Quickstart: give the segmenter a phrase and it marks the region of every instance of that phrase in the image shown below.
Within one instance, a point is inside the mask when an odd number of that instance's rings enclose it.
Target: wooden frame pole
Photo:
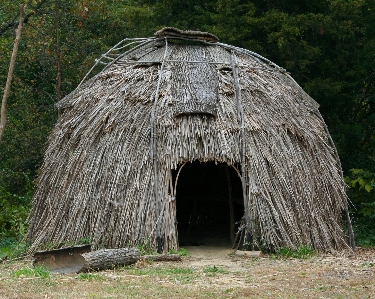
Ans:
[[[26,6],[22,5],[20,7],[20,19],[18,27],[16,33],[16,38],[14,42],[14,45],[9,68],[6,84],[2,101],[1,109],[0,128],[0,143],[2,140],[7,120],[6,119],[6,106],[10,91],[11,83],[17,54],[22,30],[24,21],[25,13]]]

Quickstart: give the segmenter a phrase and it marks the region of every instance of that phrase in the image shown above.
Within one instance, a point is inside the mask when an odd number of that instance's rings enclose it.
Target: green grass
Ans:
[[[292,258],[303,259],[307,259],[315,255],[315,251],[309,246],[302,245],[297,248],[299,249],[292,249],[284,247],[279,249],[276,253],[279,256],[283,258]]]
[[[188,256],[188,252],[185,248],[181,248],[178,250],[172,249],[167,253],[170,254],[177,254],[181,256]]]
[[[38,266],[34,268],[27,267],[23,268],[17,270],[13,273],[17,278],[23,276],[29,277],[33,277],[48,278],[50,277],[50,273],[48,270],[41,266]]]
[[[304,297],[315,298],[323,297],[328,298],[373,298],[372,294],[373,276],[350,276],[346,279],[336,275],[331,275],[337,267],[343,268],[342,258],[332,258],[332,264],[317,259],[310,263],[303,260],[296,260],[292,263],[288,260],[279,258],[275,261],[263,257],[257,265],[246,259],[237,260],[238,265],[227,268],[219,263],[203,264],[197,268],[196,259],[188,259],[183,263],[166,263],[151,265],[141,263],[131,266],[123,267],[112,270],[79,274],[53,275],[46,279],[38,278],[41,269],[33,269],[29,260],[24,260],[0,263],[0,297],[38,299],[47,297],[72,299],[81,298],[159,298],[200,298],[205,299],[220,298],[225,299],[236,298],[240,299],[251,298],[300,298]],[[367,260],[367,254],[365,259],[358,259],[360,269],[368,271],[375,268],[373,260]],[[338,285],[341,293],[337,295]],[[326,275],[330,275],[328,282]],[[303,284],[305,289],[300,290]],[[336,286],[331,289],[329,285]]]
[[[155,268],[126,268],[126,271],[130,272],[130,274],[135,275],[166,275],[187,274],[193,274],[193,270],[190,268],[164,268],[159,267]]]
[[[214,265],[215,266],[208,266],[204,268],[203,267],[203,272],[206,273],[222,273],[224,274],[229,272],[225,270],[219,268]]]
[[[86,273],[81,273],[76,276],[76,279],[81,280],[93,281],[94,280],[104,280],[104,278],[98,274]]]
[[[178,267],[172,268],[156,267],[142,268],[131,267],[123,269],[129,274],[137,276],[145,276],[145,279],[151,279],[149,277],[155,277],[155,279],[164,279],[170,281],[174,283],[176,282],[184,284],[191,284],[196,279],[198,272],[194,272],[193,268],[180,268]]]

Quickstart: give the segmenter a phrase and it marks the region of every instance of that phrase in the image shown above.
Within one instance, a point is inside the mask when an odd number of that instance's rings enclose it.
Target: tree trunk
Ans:
[[[61,53],[60,38],[60,34],[59,30],[60,30],[59,26],[60,18],[60,0],[55,0],[55,21],[56,41],[56,63],[57,71],[56,82],[57,80],[56,87],[56,102],[59,102],[61,99],[61,81],[62,83],[61,74]],[[61,116],[61,112],[59,109],[58,111],[58,118],[59,120]]]
[[[10,91],[11,82],[13,74],[15,63],[17,53],[23,25],[25,13],[25,6],[21,4],[20,9],[20,19],[17,31],[16,32],[16,38],[14,44],[11,60],[7,79],[3,97],[2,101],[0,119],[0,143],[2,140],[6,124],[6,106]]]
[[[83,253],[82,256],[85,260],[85,262],[81,269],[77,272],[87,272],[91,270],[99,270],[110,269],[119,266],[128,265],[136,263],[140,258],[140,251],[136,248],[122,248],[118,249],[107,249]]]
[[[23,21],[23,23],[27,23],[29,18],[32,16],[36,16],[36,15],[43,10],[40,10],[40,9],[44,4],[48,0],[40,0],[42,1],[38,2],[36,6],[32,7],[33,10],[28,13],[28,14],[24,16]],[[15,16],[12,21],[2,26],[0,30],[0,35],[4,34],[9,28],[15,27],[18,25],[19,27],[20,22],[14,22],[14,20],[18,17],[16,16]],[[31,2],[30,0],[29,3]],[[26,9],[26,6],[25,7]]]

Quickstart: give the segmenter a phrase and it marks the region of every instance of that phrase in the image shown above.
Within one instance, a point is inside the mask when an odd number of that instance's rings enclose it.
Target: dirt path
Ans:
[[[234,254],[235,250],[227,247],[221,246],[222,247],[214,246],[206,246],[189,246],[185,247],[189,253],[189,258],[185,262],[193,267],[198,267],[216,266],[232,272],[244,270],[246,266],[243,258],[236,257]]]
[[[283,259],[272,256],[263,256],[259,258],[236,257],[233,250],[226,246],[185,246],[189,253],[189,257],[183,257],[182,262],[167,262],[155,263],[140,262],[134,266],[84,274],[51,275],[48,279],[26,274],[16,276],[20,272],[31,267],[30,261],[8,262],[0,263],[0,299],[20,299],[59,298],[63,299],[90,298],[167,298],[272,298],[360,298],[375,299],[375,249],[369,250],[360,249],[356,252],[337,255],[317,255],[306,260],[294,259]]]
[[[239,273],[243,275],[222,275],[210,283],[219,286],[231,286],[247,288],[251,285],[254,289],[271,287],[275,292],[294,294],[298,298],[306,297],[311,298],[306,290],[330,290],[334,294],[333,298],[375,298],[375,249],[371,250],[360,249],[354,253],[346,252],[335,255],[325,255],[321,254],[305,260],[295,259],[282,259],[265,255],[258,258],[239,257],[234,255],[234,250],[226,247],[206,246],[198,246],[194,247],[186,247],[191,256],[183,262],[187,267],[200,268],[215,266],[232,274]],[[350,290],[370,295],[362,297],[352,296],[348,290],[348,285]]]

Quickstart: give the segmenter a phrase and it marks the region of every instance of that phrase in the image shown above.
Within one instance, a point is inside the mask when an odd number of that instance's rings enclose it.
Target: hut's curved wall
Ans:
[[[34,200],[29,234],[33,251],[43,243],[79,242],[82,238],[90,238],[95,246],[120,247],[148,242],[155,246],[157,230],[162,234],[165,251],[178,247],[174,202],[171,193],[171,170],[186,161],[217,161],[232,164],[241,162],[241,127],[238,117],[236,93],[230,51],[219,45],[169,45],[166,58],[176,61],[165,62],[161,77],[159,72],[166,46],[148,46],[122,58],[109,68],[97,75],[60,102],[63,113],[49,139],[49,144]],[[260,245],[276,248],[284,246],[295,247],[301,244],[308,244],[319,250],[340,249],[347,246],[340,224],[341,214],[347,199],[337,162],[319,113],[284,74],[269,69],[264,63],[249,55],[234,51],[237,60],[241,103],[244,111],[245,170],[247,179],[245,191],[251,230]],[[160,86],[155,113],[158,183],[158,195],[155,201],[153,162],[151,152],[151,116],[159,79]],[[219,62],[215,64],[206,63],[200,66],[201,80],[177,82],[194,58],[201,61]],[[204,111],[191,109],[184,104],[184,99],[194,99]],[[209,105],[200,106],[199,101],[203,94],[208,94]],[[194,87],[200,89],[206,87],[208,92],[194,91]],[[190,87],[192,91],[186,96],[180,95]],[[203,83],[214,78],[218,81],[207,84]],[[132,63],[141,60],[153,63]],[[210,75],[204,76],[205,68]],[[203,112],[209,114],[197,114],[192,112]]]

